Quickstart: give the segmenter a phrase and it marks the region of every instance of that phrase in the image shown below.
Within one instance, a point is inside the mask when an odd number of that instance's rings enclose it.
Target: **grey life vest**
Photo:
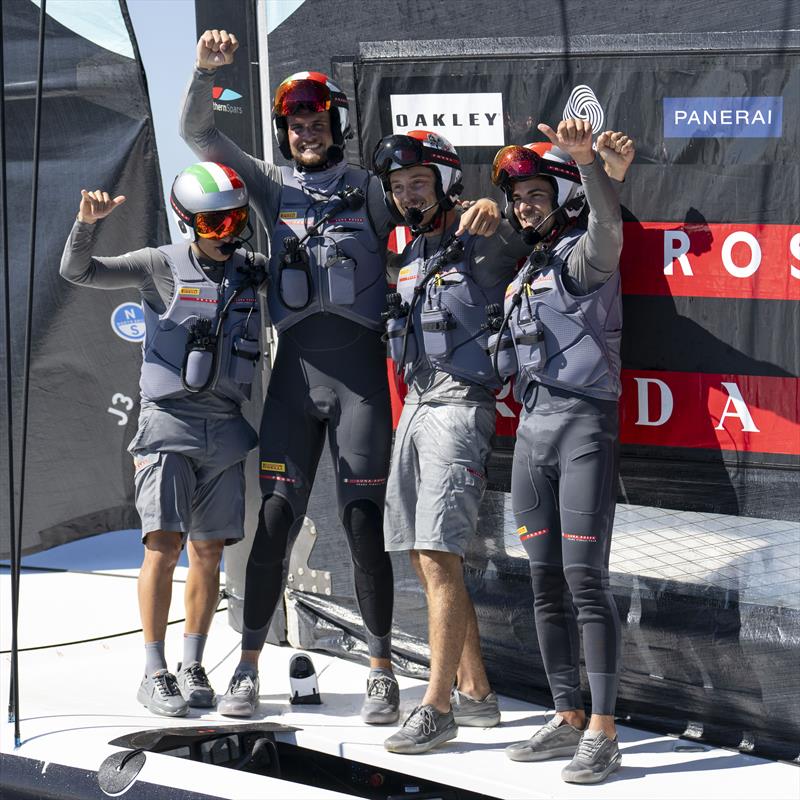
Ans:
[[[160,316],[144,301],[145,335],[140,383],[142,397],[153,401],[193,396],[184,386],[181,377],[192,332],[199,320],[208,320],[214,328],[220,311],[235,292],[242,289],[229,306],[216,347],[215,367],[213,377],[207,390],[240,404],[249,398],[259,356],[259,335],[261,324],[257,286],[251,285],[247,274],[237,270],[245,266],[249,257],[245,250],[237,250],[225,263],[224,277],[220,285],[209,279],[191,257],[189,244],[178,244],[158,248],[168,261],[174,281],[174,293],[169,307]]]
[[[476,238],[466,234],[463,238],[465,244],[462,259],[455,263],[448,263],[435,277],[428,281],[414,308],[410,329],[406,357],[406,381],[412,380],[416,372],[423,368],[434,368],[471,382],[491,388],[500,388],[486,349],[488,340],[486,305],[502,303],[504,287],[502,283],[490,289],[482,289],[474,279],[471,272],[473,248]],[[398,291],[405,302],[411,304],[415,287],[422,282],[438,253],[428,259],[423,258],[424,236],[419,236],[409,246],[404,255],[405,264],[400,271],[398,279]],[[397,362],[400,357],[399,350],[392,347],[398,340],[387,330],[391,353]]]
[[[350,166],[344,173],[337,192],[328,198],[312,195],[303,189],[290,167],[281,167],[282,185],[279,214],[271,238],[269,309],[272,322],[279,333],[312,314],[327,312],[339,315],[374,330],[382,330],[381,313],[384,309],[387,290],[385,267],[385,245],[376,234],[367,213],[366,197],[370,176],[366,170]],[[365,200],[359,209],[343,209],[326,223],[318,234],[309,238],[298,251],[290,246],[305,235],[307,229],[331,210],[340,193],[350,187],[362,189]]]
[[[521,401],[529,384],[534,381],[602,400],[617,400],[620,394],[622,308],[619,271],[587,295],[573,295],[565,287],[563,277],[567,261],[583,231],[567,233],[558,240],[552,249],[547,263],[523,292],[520,306],[512,312],[509,325],[518,367],[515,396]],[[506,313],[531,261],[530,258],[506,291]]]

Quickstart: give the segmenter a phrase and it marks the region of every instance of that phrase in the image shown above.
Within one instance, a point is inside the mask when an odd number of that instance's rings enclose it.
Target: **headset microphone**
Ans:
[[[525,244],[532,247],[540,242],[544,237],[533,227],[524,227],[521,232],[521,238]]]
[[[561,207],[557,207],[543,218],[536,226],[528,226],[519,231],[525,245],[534,246],[544,239],[544,237],[539,231],[542,226],[553,216],[561,210]]]
[[[417,228],[422,222],[426,213],[438,205],[439,201],[438,200],[423,209],[413,208],[408,209],[403,213],[405,224],[411,228]]]
[[[340,162],[344,156],[344,152],[343,148],[337,145],[332,145],[326,149],[326,166]]]

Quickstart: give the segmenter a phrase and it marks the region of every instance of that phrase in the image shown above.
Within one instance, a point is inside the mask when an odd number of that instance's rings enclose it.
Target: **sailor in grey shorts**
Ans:
[[[468,539],[476,530],[479,507],[486,483],[486,463],[490,453],[495,421],[494,400],[470,406],[437,403],[407,404],[402,413],[396,435],[386,499],[386,549],[390,551],[417,550],[437,550],[464,556]]]
[[[141,412],[138,431],[129,448],[134,460],[135,503],[142,522],[142,541],[152,531],[178,531],[193,541],[220,539],[231,545],[244,537],[244,456],[256,443],[256,433],[241,415],[216,417],[187,414],[185,410],[178,414],[144,404]]]

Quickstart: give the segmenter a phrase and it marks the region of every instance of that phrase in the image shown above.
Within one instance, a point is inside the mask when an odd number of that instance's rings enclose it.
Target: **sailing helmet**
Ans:
[[[281,154],[290,161],[292,157],[288,140],[287,116],[303,111],[312,112],[329,111],[331,132],[334,145],[340,152],[338,158],[327,157],[329,161],[339,161],[343,158],[345,141],[353,136],[349,120],[349,109],[347,97],[335,83],[324,73],[311,71],[302,71],[294,74],[285,79],[278,87],[275,93],[272,110],[273,131]]]
[[[513,208],[513,187],[516,182],[536,177],[542,177],[550,183],[554,191],[553,207],[557,209],[556,220],[551,236],[553,241],[576,221],[585,205],[585,196],[578,168],[574,160],[565,152],[549,142],[536,142],[524,146],[510,145],[503,148],[496,154],[492,169],[492,183],[504,191],[506,199],[504,214],[518,232],[522,230]]]
[[[248,220],[248,192],[243,180],[236,171],[226,165],[214,162],[199,162],[185,169],[174,179],[170,195],[170,204],[178,227],[183,237],[193,242],[198,238],[220,239],[236,236],[244,230]]]
[[[447,211],[453,208],[458,196],[463,189],[462,184],[461,160],[452,144],[444,137],[439,134],[424,130],[411,130],[404,134],[393,134],[380,140],[374,151],[372,160],[373,170],[382,182],[386,204],[394,219],[402,223],[406,221],[395,204],[392,196],[389,177],[393,171],[417,165],[431,168],[435,177],[435,190],[438,203],[441,211]]]

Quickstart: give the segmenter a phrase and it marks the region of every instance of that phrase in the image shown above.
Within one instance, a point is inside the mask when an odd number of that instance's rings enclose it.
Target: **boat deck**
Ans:
[[[622,767],[604,784],[588,787],[565,784],[559,777],[564,760],[532,764],[511,763],[502,752],[507,744],[527,737],[545,720],[548,710],[506,697],[499,699],[504,721],[494,729],[461,728],[458,739],[419,757],[386,753],[381,742],[395,727],[366,727],[358,718],[367,670],[362,665],[321,653],[310,654],[317,670],[323,705],[293,707],[289,702],[288,663],[294,649],[267,646],[261,658],[261,706],[254,720],[297,728],[277,733],[277,738],[291,744],[498,798],[678,798],[797,798],[800,794],[800,768],[700,744],[701,750],[686,751],[686,741],[621,726]],[[141,552],[137,534],[129,532],[96,537],[27,558],[21,581],[19,645],[22,744],[15,749],[12,724],[0,725],[0,752],[40,761],[43,774],[52,763],[95,771],[107,756],[119,749],[108,742],[128,733],[166,727],[231,724],[215,712],[193,710],[182,720],[153,717],[134,699],[144,661],[136,601],[136,569]],[[220,797],[337,797],[349,796],[157,754],[149,754],[139,780]],[[204,661],[215,689],[223,692],[238,658],[239,635],[229,627],[223,608],[215,615]],[[0,691],[7,697],[10,665],[9,570],[0,571],[0,606],[4,610],[0,644]],[[183,567],[178,568],[167,638],[167,654],[171,666],[181,656]],[[401,712],[409,712],[425,693],[422,681],[401,677]]]

